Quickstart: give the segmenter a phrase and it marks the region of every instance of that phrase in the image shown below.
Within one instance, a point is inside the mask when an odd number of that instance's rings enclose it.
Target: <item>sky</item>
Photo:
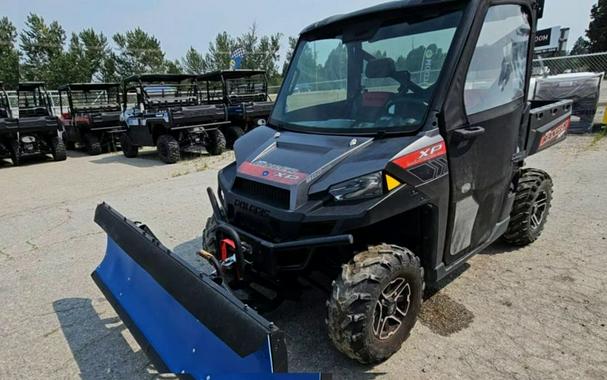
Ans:
[[[8,16],[20,31],[29,12],[42,16],[48,22],[56,20],[63,26],[68,35],[86,28],[93,28],[109,37],[118,32],[123,32],[139,27],[158,38],[168,59],[181,58],[190,46],[205,53],[209,44],[219,32],[226,31],[232,35],[241,35],[255,22],[260,34],[283,33],[281,61],[284,57],[288,36],[297,36],[304,27],[314,22],[338,13],[344,13],[384,2],[375,0],[350,0],[346,1],[316,0],[228,0],[218,1],[195,0],[0,0],[0,16]],[[583,34],[589,23],[590,9],[598,0],[546,0],[545,18],[540,21],[539,28],[546,28],[558,25],[571,28],[568,49],[572,47],[576,39]]]

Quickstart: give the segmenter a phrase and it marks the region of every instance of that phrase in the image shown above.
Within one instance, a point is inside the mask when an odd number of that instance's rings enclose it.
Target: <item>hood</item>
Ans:
[[[268,127],[258,127],[238,140],[235,145],[237,172],[237,177],[290,191],[290,209],[297,208],[307,201],[309,195],[325,191],[331,186],[349,179],[384,169],[389,160],[405,146],[417,137],[394,137],[382,139],[370,137],[312,134],[287,131],[276,131]]]

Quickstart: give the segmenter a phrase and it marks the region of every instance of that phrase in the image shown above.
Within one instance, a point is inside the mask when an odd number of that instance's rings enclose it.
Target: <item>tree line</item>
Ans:
[[[270,84],[280,84],[283,68],[279,68],[281,33],[260,36],[254,23],[247,32],[239,36],[233,36],[224,31],[218,34],[204,53],[191,46],[181,59],[172,60],[168,59],[157,38],[138,27],[123,33],[116,33],[111,38],[90,28],[69,35],[57,21],[47,22],[40,16],[32,13],[27,16],[24,29],[19,32],[12,22],[6,17],[0,18],[0,81],[4,82],[7,88],[14,88],[19,81],[29,81],[36,80],[45,81],[48,88],[54,89],[63,84],[78,82],[116,82],[130,75],[147,72],[160,73],[178,73],[199,74],[215,70],[229,69],[232,52],[237,48],[243,49],[245,54],[240,68],[266,70]],[[294,47],[294,38],[289,38],[289,45]],[[287,59],[293,54],[289,51]]]

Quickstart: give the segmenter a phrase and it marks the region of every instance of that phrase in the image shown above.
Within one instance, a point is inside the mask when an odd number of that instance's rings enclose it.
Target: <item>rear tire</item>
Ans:
[[[67,150],[74,150],[75,148],[75,143],[68,140],[66,131],[62,133],[62,138]]]
[[[19,142],[15,140],[11,140],[10,142],[11,154],[11,159],[14,167],[15,166],[19,166],[21,163],[21,155],[19,146]]]
[[[207,131],[207,142],[206,149],[210,155],[221,155],[225,151],[226,147],[226,140],[224,134],[220,130],[216,129],[216,130]]]
[[[51,139],[51,146],[52,154],[54,161],[63,161],[67,159],[66,149],[65,145],[60,137],[56,136]]]
[[[228,126],[230,127],[226,128],[225,133],[226,145],[228,149],[233,149],[234,144],[236,140],[243,136],[245,134],[244,129],[238,126]]]
[[[132,142],[131,138],[125,133],[124,133],[120,135],[120,139],[121,149],[125,157],[130,158],[134,158],[138,156],[138,153],[139,147],[134,145]]]
[[[419,258],[407,249],[392,245],[383,244],[369,249],[356,255],[351,262],[343,266],[342,274],[333,284],[331,299],[327,302],[328,310],[328,317],[327,321],[329,337],[337,348],[349,357],[365,364],[382,362],[399,350],[402,344],[408,337],[417,320],[421,305],[424,287],[423,272]]]
[[[506,232],[503,236],[503,240],[510,244],[520,246],[528,245],[536,240],[541,234],[548,216],[551,204],[553,188],[553,184],[550,177],[546,172],[536,169],[525,169],[520,177],[513,207],[510,217],[510,221]]]
[[[88,154],[91,155],[98,155],[102,153],[102,148],[101,143],[97,135],[95,135],[91,133],[87,133],[84,137],[86,144],[86,149]]]
[[[178,142],[173,136],[166,134],[159,136],[157,143],[157,149],[160,159],[164,162],[168,164],[173,164],[179,161],[181,157],[180,154],[180,147]]]

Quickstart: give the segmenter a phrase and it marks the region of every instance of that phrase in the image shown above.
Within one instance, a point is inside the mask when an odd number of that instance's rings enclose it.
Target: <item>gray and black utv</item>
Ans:
[[[226,149],[225,137],[219,128],[228,124],[226,107],[222,104],[201,104],[198,95],[198,88],[195,75],[177,74],[143,74],[125,78],[123,85],[123,112],[121,118],[126,130],[121,136],[121,146],[125,157],[136,157],[140,146],[156,146],[161,160],[170,164],[180,161],[182,152],[195,153],[207,152],[212,155],[219,155]]]
[[[256,126],[265,124],[272,110],[274,103],[269,97],[266,72],[261,70],[228,70],[206,73],[198,77],[198,81],[200,88],[199,94],[203,103],[216,104],[226,104],[230,125],[225,127],[223,131],[229,148],[233,147],[234,142],[245,133]]]
[[[72,83],[59,87],[59,101],[62,123],[64,128],[63,139],[68,149],[74,149],[76,145],[83,146],[89,154],[94,155],[102,154],[103,150],[115,150],[121,133],[126,130],[120,123],[121,107],[121,87],[119,83]]]
[[[251,310],[269,307],[297,292],[301,279],[320,273],[328,278],[327,333],[339,351],[363,363],[378,363],[391,357],[408,337],[417,320],[426,285],[433,285],[461,267],[464,262],[499,238],[519,247],[539,238],[550,211],[553,183],[547,172],[525,167],[525,159],[565,139],[570,123],[571,101],[531,102],[527,99],[537,21],[543,4],[534,0],[422,0],[392,2],[315,23],[302,32],[267,126],[256,128],[235,143],[236,160],[219,172],[217,192],[207,189],[214,212],[203,233],[203,249],[199,254],[214,266],[211,274],[199,273],[161,244],[147,227],[129,221],[104,203],[97,208],[96,220],[109,235],[107,255],[93,276],[123,319],[162,367],[200,377],[222,365],[225,372],[286,371],[286,348],[280,330]],[[186,349],[207,347],[199,357]]]
[[[61,161],[66,159],[65,147],[61,137],[61,126],[58,119],[53,113],[51,100],[45,89],[43,82],[23,82],[18,84],[17,93],[18,100],[17,104],[18,118],[13,115],[9,107],[0,106],[0,151],[3,156],[10,156],[15,166],[21,164],[23,157],[51,155],[55,161]],[[3,97],[8,105],[8,98],[3,90]]]

